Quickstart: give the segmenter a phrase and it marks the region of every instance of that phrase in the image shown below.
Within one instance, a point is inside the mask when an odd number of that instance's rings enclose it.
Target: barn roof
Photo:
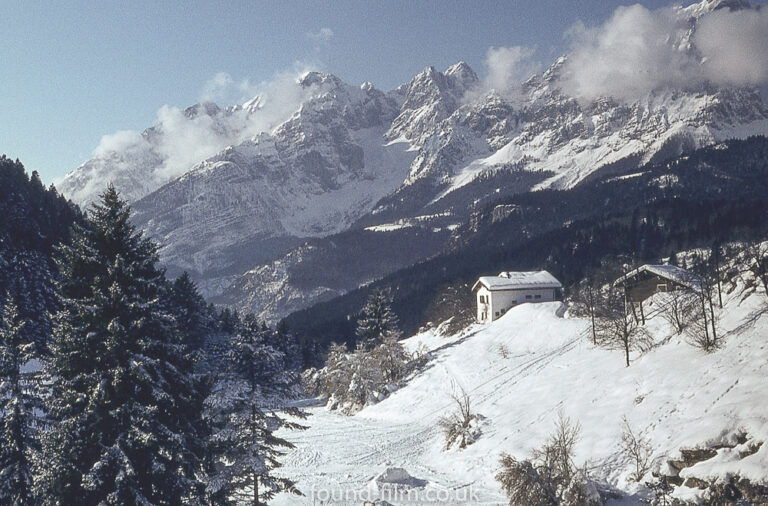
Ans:
[[[496,276],[486,276],[480,277],[473,287],[473,291],[481,284],[491,291],[531,289],[557,289],[562,288],[561,283],[547,271],[533,271],[519,272],[505,271]]]
[[[698,276],[686,270],[676,266],[670,265],[655,265],[647,264],[627,273],[615,281],[615,284],[621,284],[645,272],[656,275],[695,290],[700,290],[700,282]]]

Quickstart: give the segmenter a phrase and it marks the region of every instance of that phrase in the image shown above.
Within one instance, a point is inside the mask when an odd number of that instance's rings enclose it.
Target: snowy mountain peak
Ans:
[[[711,12],[722,9],[728,9],[733,11],[737,10],[750,9],[754,8],[748,0],[701,0],[700,2],[689,5],[689,6],[680,8],[682,12],[691,17],[697,19]]]
[[[189,119],[193,119],[203,115],[210,116],[215,116],[221,113],[222,109],[216,104],[209,101],[205,101],[186,108],[183,115]]]
[[[387,139],[392,140],[400,138],[405,139],[418,146],[422,145],[427,134],[441,121],[445,119],[458,108],[465,93],[479,82],[477,76],[471,68],[464,62],[460,62],[447,69],[445,73],[440,72],[431,66],[427,67],[413,78],[404,88],[404,101],[399,115],[393,122],[391,127],[387,134]]]
[[[300,78],[298,82],[299,85],[304,88],[308,88],[314,86],[331,88],[335,88],[344,86],[343,81],[333,74],[324,73],[315,71],[310,71]]]
[[[459,62],[447,68],[444,73],[447,76],[452,78],[463,85],[465,89],[475,85],[479,80],[477,75],[469,65],[463,61],[459,61]]]
[[[260,95],[258,95],[243,103],[242,106],[243,109],[252,113],[258,110],[263,108],[264,104],[264,98]]]
[[[705,0],[708,7],[712,10],[727,8],[731,10],[749,9],[753,7],[749,1],[745,0]]]

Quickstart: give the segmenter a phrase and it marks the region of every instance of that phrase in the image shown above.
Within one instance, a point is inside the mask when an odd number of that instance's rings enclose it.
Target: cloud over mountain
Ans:
[[[165,105],[158,110],[154,126],[143,133],[127,130],[105,135],[93,152],[94,159],[87,163],[98,165],[102,175],[101,180],[119,181],[137,160],[154,160],[151,180],[146,181],[147,187],[156,186],[181,175],[193,165],[216,154],[228,146],[238,144],[263,132],[267,132],[288,119],[293,112],[316,91],[315,86],[299,86],[298,79],[309,71],[303,68],[284,72],[277,75],[270,81],[254,84],[247,80],[235,81],[227,73],[219,73],[210,80],[204,89],[202,103],[186,109]],[[207,99],[231,95],[232,91],[256,96],[242,105],[225,109],[221,109]],[[110,163],[97,163],[110,159]],[[112,171],[111,176],[103,171]],[[143,192],[137,188],[137,194]],[[126,195],[131,196],[128,189]]]
[[[736,9],[722,8],[708,11],[695,18],[692,10],[683,8],[667,8],[652,10],[640,5],[616,8],[610,19],[601,25],[593,27],[577,24],[568,32],[572,47],[560,81],[566,92],[587,101],[602,96],[609,96],[622,100],[636,99],[655,89],[666,87],[696,88],[708,82],[718,85],[755,86],[765,84],[768,79],[768,9]]]

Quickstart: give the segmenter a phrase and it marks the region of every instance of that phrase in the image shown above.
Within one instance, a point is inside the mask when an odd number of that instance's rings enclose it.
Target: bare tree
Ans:
[[[694,291],[687,289],[678,289],[670,291],[666,295],[666,301],[661,313],[662,317],[673,327],[678,334],[682,334],[690,322],[694,307],[697,301],[697,297]]]
[[[650,348],[652,341],[651,336],[632,314],[628,302],[621,291],[615,287],[611,287],[600,302],[599,316],[596,321],[596,334],[598,344],[610,349],[618,349],[624,351],[626,366],[630,366],[630,351],[644,351]]]
[[[625,416],[623,419],[623,429],[621,443],[621,450],[623,454],[629,458],[634,465],[634,471],[630,477],[635,481],[640,481],[650,469],[652,452],[653,454],[653,449],[649,441],[635,434]]]
[[[564,483],[570,483],[576,471],[576,467],[573,462],[573,450],[580,437],[581,429],[580,424],[572,422],[570,418],[565,417],[562,413],[558,413],[558,419],[555,424],[555,430],[544,445],[533,452],[534,459],[547,463],[547,472],[553,474],[548,478],[553,479],[556,477]]]
[[[709,258],[709,270],[715,282],[717,290],[718,304],[721,310],[723,306],[722,293],[722,281],[723,259],[722,247],[720,243],[716,241],[712,246]]]
[[[444,449],[448,449],[456,443],[459,449],[463,449],[474,442],[479,433],[477,426],[478,416],[472,411],[470,398],[467,392],[463,388],[457,387],[454,382],[451,397],[455,405],[455,411],[448,415],[440,418],[438,423],[444,434],[445,438],[445,444]]]
[[[719,347],[720,343],[718,335],[718,326],[719,318],[709,306],[711,301],[706,293],[702,292],[697,294],[696,302],[692,306],[685,332],[688,337],[688,342],[693,346],[707,352],[713,351]]]
[[[580,434],[580,425],[573,423],[561,413],[556,424],[555,431],[543,446],[533,451],[532,458],[528,460],[519,460],[507,454],[501,454],[501,470],[495,477],[509,498],[509,504],[516,506],[543,506],[574,505],[587,506],[601,503],[589,489],[589,477],[585,467],[580,470],[573,462],[573,451]]]
[[[743,249],[745,257],[747,270],[751,272],[754,276],[756,281],[763,287],[766,297],[768,297],[768,242],[764,242],[758,240],[745,243]]]
[[[719,317],[714,308],[714,301],[716,289],[716,280],[707,261],[697,258],[696,269],[697,274],[695,278],[696,288],[694,292],[697,300],[692,304],[689,316],[689,323],[686,329],[691,344],[705,351],[709,352],[719,347]]]
[[[572,298],[574,305],[574,313],[581,316],[585,316],[590,317],[592,338],[593,343],[597,345],[597,331],[596,326],[597,314],[599,303],[600,294],[599,290],[595,285],[593,279],[588,277],[580,281],[576,286]]]

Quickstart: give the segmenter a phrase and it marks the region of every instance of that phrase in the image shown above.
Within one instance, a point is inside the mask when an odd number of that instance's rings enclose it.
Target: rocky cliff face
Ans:
[[[190,157],[174,157],[163,141],[170,128],[167,120],[134,137],[99,150],[98,156],[69,174],[58,188],[79,203],[88,203],[111,181],[134,204],[136,223],[162,244],[161,258],[172,274],[188,269],[209,297],[226,292],[227,303],[271,318],[370,280],[370,273],[348,277],[344,285],[327,290],[309,286],[280,273],[299,259],[322,271],[329,257],[299,254],[307,238],[334,240],[334,233],[367,229],[383,235],[410,226],[424,231],[399,238],[400,251],[413,250],[427,256],[436,253],[447,231],[468,220],[473,211],[502,196],[544,188],[571,188],[599,170],[628,170],[650,160],[666,158],[729,138],[768,133],[768,108],[756,89],[694,85],[689,88],[661,88],[630,102],[605,97],[586,101],[567,94],[561,82],[568,57],[561,57],[544,72],[505,92],[486,91],[475,73],[463,61],[441,72],[430,66],[392,92],[382,92],[368,83],[354,87],[329,74],[309,72],[294,84],[301,105],[272,126],[254,134],[252,124],[264,114],[261,96],[242,105],[223,109],[211,104],[197,105],[172,118],[179,129],[204,126],[206,142],[200,158],[184,167]],[[677,43],[681,50],[691,50],[690,39],[697,17],[716,8],[743,7],[743,2],[704,1],[682,10],[690,19],[690,28]],[[280,279],[281,300],[295,301],[278,307],[251,294],[271,279]],[[371,241],[360,245],[356,255],[383,260]],[[413,257],[396,251],[397,261],[381,264],[396,268]],[[412,241],[427,241],[429,248],[414,248]],[[238,280],[249,271],[249,281]]]
[[[413,154],[405,143],[383,144],[383,134],[397,113],[399,105],[396,100],[367,84],[357,88],[345,84],[333,75],[309,73],[296,85],[320,90],[287,120],[270,133],[262,133],[224,150],[192,167],[188,172],[134,203],[135,222],[163,244],[161,255],[171,273],[188,269],[202,282],[207,294],[216,293],[229,278],[261,262],[269,261],[303,238],[327,235],[345,230],[360,216],[368,212],[379,199],[400,185]]]

